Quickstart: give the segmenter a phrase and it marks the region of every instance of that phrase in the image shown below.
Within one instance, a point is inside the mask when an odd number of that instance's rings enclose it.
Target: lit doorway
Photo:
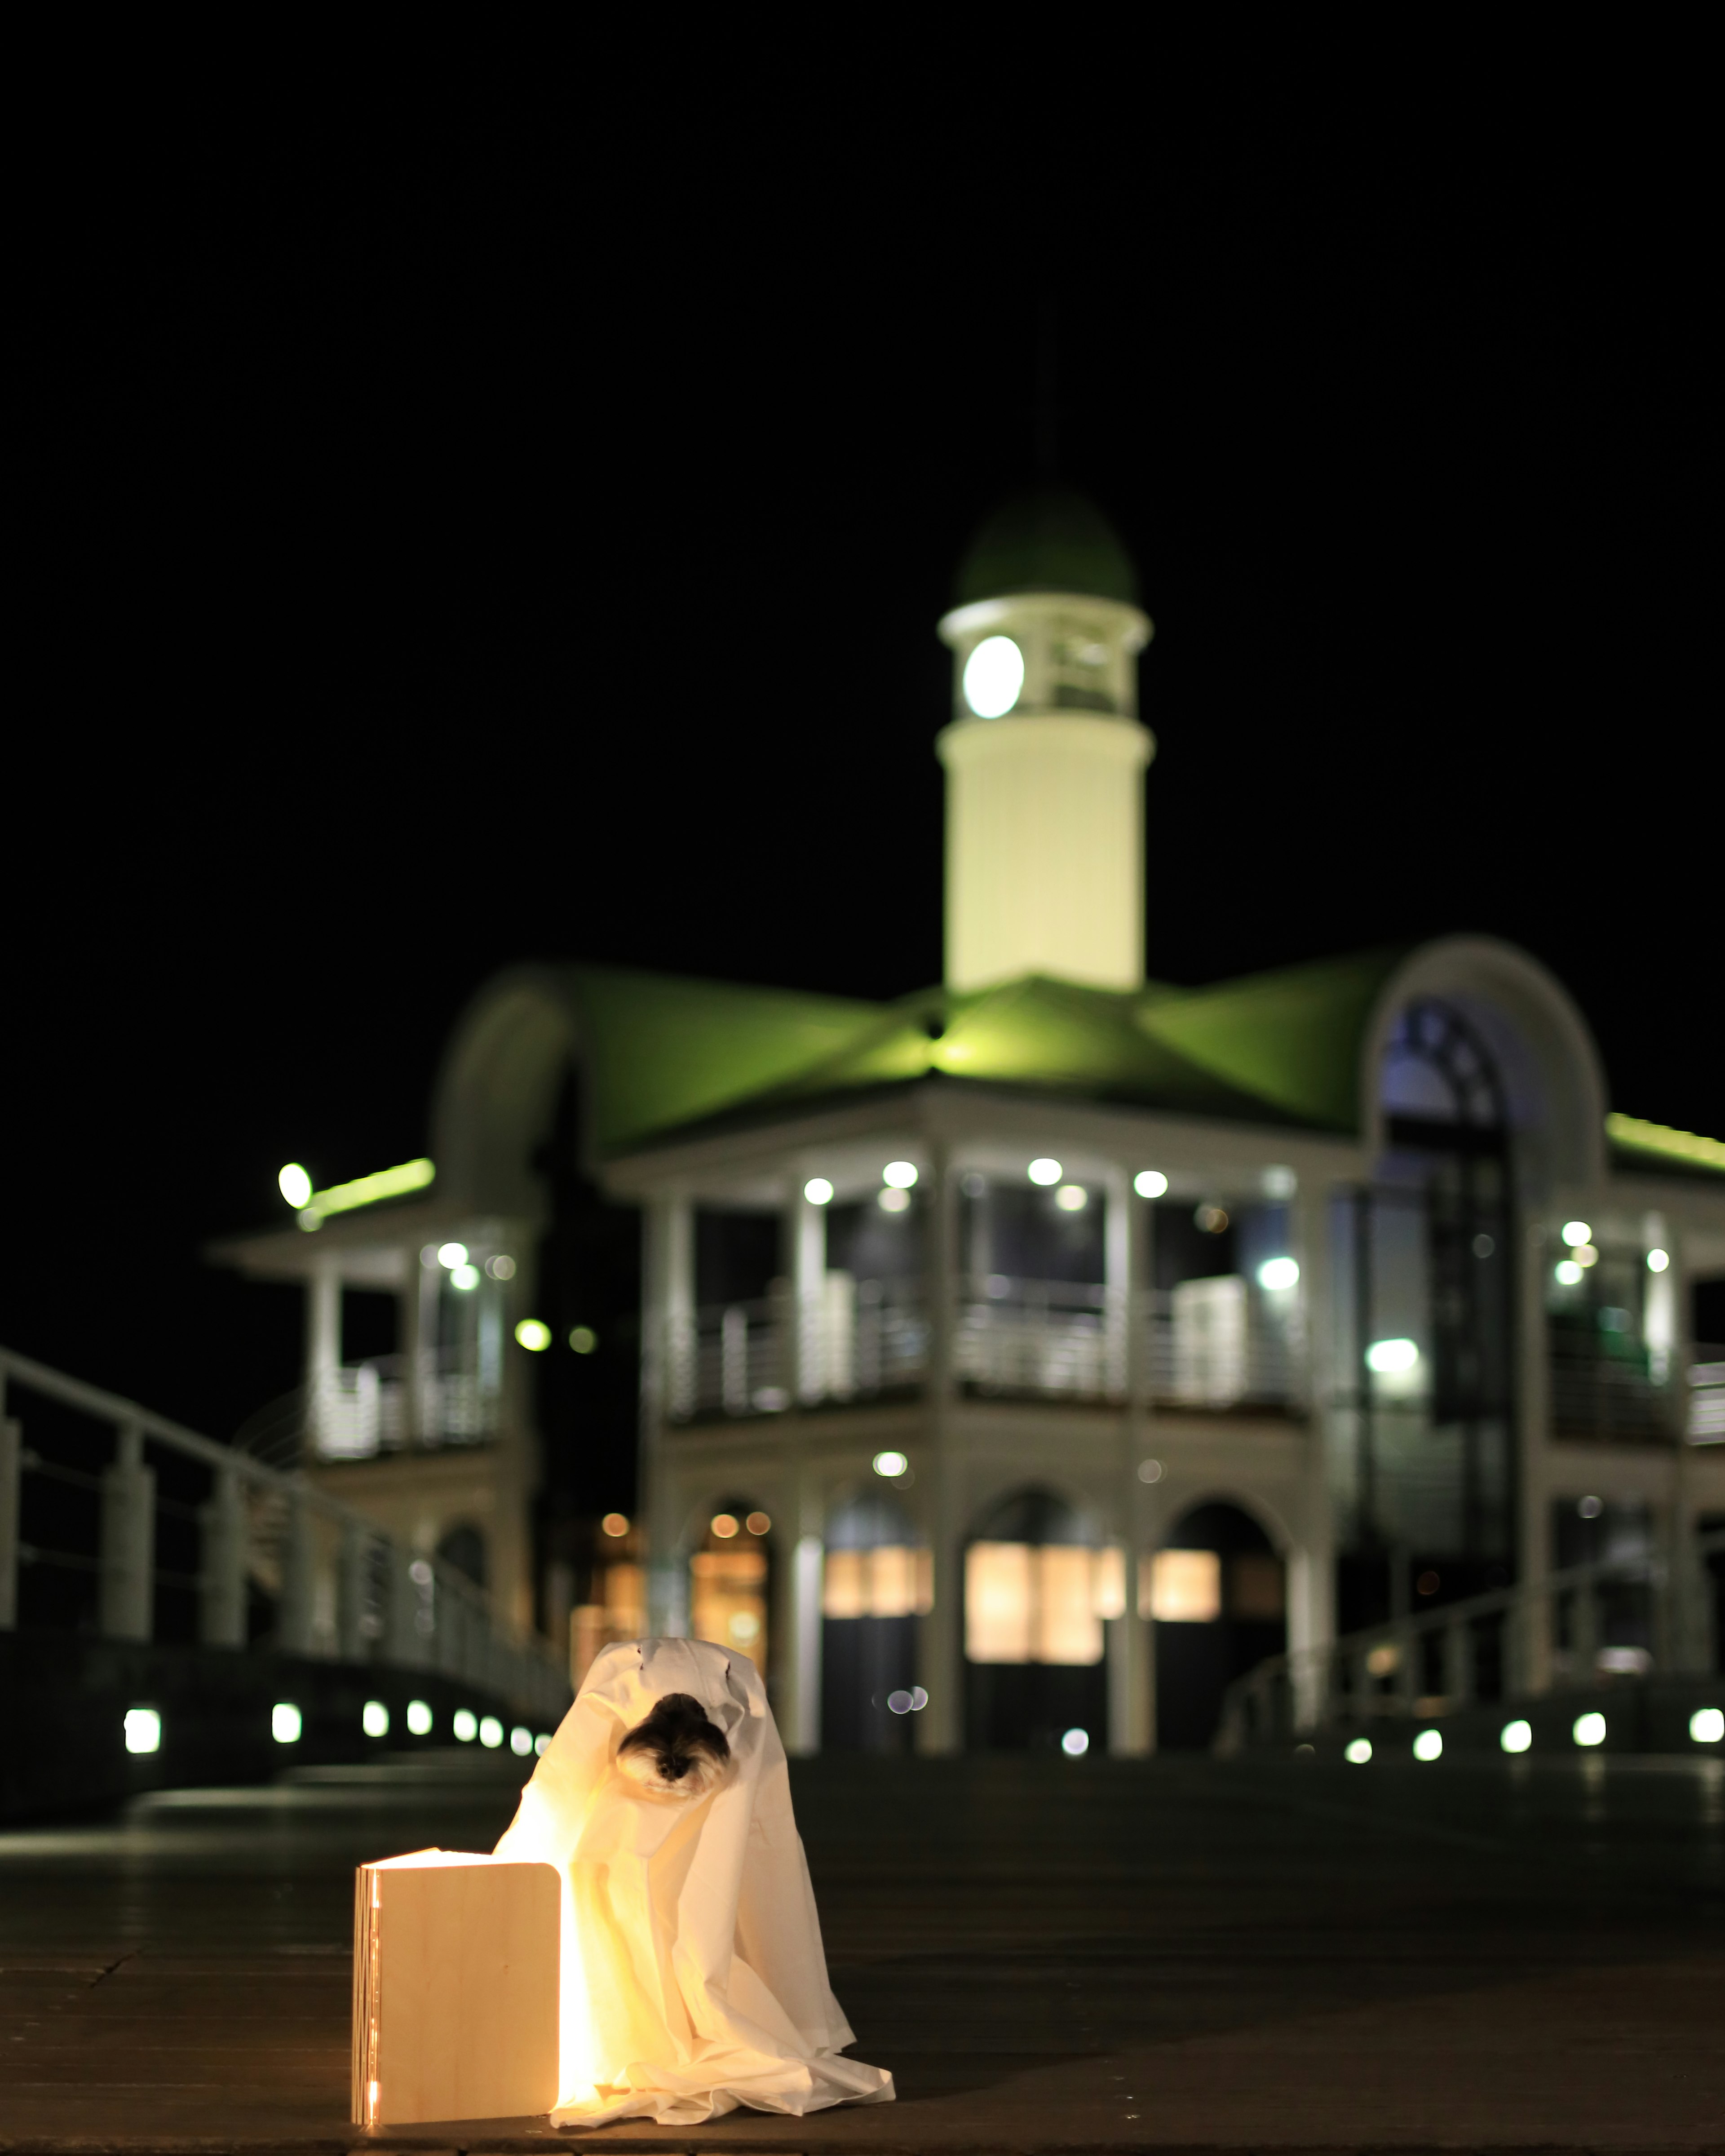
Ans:
[[[912,1748],[914,1717],[927,1702],[916,1683],[916,1618],[932,1606],[931,1560],[900,1506],[885,1496],[855,1498],[835,1512],[828,1527],[823,1579],[821,1739],[823,1749],[901,1754]]]
[[[1228,1502],[1212,1502],[1191,1508],[1175,1522],[1166,1545],[1152,1559],[1150,1604],[1155,1630],[1158,1748],[1166,1750],[1205,1750],[1214,1739],[1226,1686],[1265,1659],[1286,1651],[1284,1568],[1266,1532],[1247,1512]]]
[[[1121,1553],[1101,1548],[1098,1535],[1073,1507],[1050,1491],[1030,1487],[1004,1499],[979,1521],[965,1553],[964,1658],[966,1748],[1105,1750],[1107,1726],[1104,1619],[1120,1614]]]
[[[712,1515],[701,1543],[690,1558],[691,1635],[744,1655],[766,1677],[773,1603],[772,1522],[768,1513],[744,1499],[728,1500]]]

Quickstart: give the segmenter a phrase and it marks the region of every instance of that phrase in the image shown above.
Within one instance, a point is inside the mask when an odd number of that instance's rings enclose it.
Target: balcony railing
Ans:
[[[1725,1442],[1725,1347],[1697,1345],[1688,1362],[1678,1366],[1664,1352],[1630,1346],[1615,1352],[1558,1332],[1552,1337],[1550,1357],[1552,1430],[1555,1437],[1568,1441],[1621,1444],[1673,1444],[1682,1439],[1697,1445]]]
[[[244,1424],[234,1440],[238,1449],[271,1466],[287,1471],[317,1460],[352,1460],[408,1450],[434,1450],[483,1443],[495,1435],[499,1406],[496,1389],[453,1353],[443,1352],[421,1379],[422,1428],[418,1435],[411,1433],[404,1358],[393,1355],[336,1368],[316,1386],[300,1386],[269,1403]]]
[[[701,1307],[671,1332],[667,1352],[667,1404],[673,1419],[770,1414],[793,1406],[873,1400],[919,1384],[926,1376],[929,1331],[920,1281],[856,1281],[835,1272],[800,1310],[787,1289],[754,1301]],[[1126,1299],[1100,1284],[1027,1280],[993,1274],[955,1281],[953,1368],[958,1383],[976,1396],[1117,1402],[1126,1397],[1130,1339]],[[1293,1330],[1271,1320],[1240,1278],[1197,1281],[1137,1300],[1150,1391],[1165,1406],[1209,1410],[1286,1409],[1296,1400],[1301,1374]]]

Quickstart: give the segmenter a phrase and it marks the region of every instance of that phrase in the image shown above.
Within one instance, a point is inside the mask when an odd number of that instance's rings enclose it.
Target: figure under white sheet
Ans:
[[[634,2116],[689,2125],[738,2107],[799,2114],[849,2101],[891,2101],[890,2073],[837,2055],[854,2037],[829,1988],[807,1862],[793,1820],[786,1758],[758,1672],[747,1659],[707,1642],[663,1639],[615,1645],[601,1652],[523,1794],[516,1818],[497,1845],[498,1856],[552,1863],[563,1877],[560,2093],[553,2123],[588,2125]],[[730,1750],[721,1773],[694,1772],[689,1796],[617,1765],[621,1742],[673,1693],[698,1702]]]

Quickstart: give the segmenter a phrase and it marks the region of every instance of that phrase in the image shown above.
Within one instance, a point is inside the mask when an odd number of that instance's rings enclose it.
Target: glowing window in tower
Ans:
[[[1002,716],[1013,709],[1023,688],[1024,672],[1024,654],[1010,637],[998,634],[983,639],[972,652],[963,669],[963,683],[964,697],[973,712],[984,719]]]

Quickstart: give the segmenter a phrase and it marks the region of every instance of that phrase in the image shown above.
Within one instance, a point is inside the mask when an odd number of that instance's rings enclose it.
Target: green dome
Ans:
[[[954,598],[956,605],[1029,590],[1065,591],[1137,604],[1138,595],[1136,576],[1120,539],[1102,514],[1086,496],[1067,489],[1045,485],[1009,497],[981,526],[960,565]]]

